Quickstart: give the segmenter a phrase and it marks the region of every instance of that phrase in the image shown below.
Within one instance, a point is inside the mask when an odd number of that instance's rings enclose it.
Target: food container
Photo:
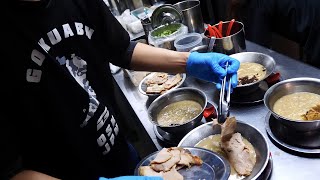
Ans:
[[[180,23],[171,23],[173,24],[162,25],[159,27],[151,31],[149,34],[148,40],[149,44],[153,45],[153,46],[167,49],[174,50],[175,50],[174,43],[175,39],[180,35],[183,35],[188,33],[188,30],[186,26]]]
[[[208,51],[208,46],[206,45],[200,45],[202,46],[197,46],[191,49],[190,52],[195,52],[204,53],[208,52],[207,49]]]
[[[230,34],[229,36],[224,36],[221,38],[215,38],[215,40],[213,48],[208,50],[211,51],[221,53],[228,55],[234,54],[236,53],[245,52],[246,50],[245,37],[244,26],[243,22],[235,21],[231,29]],[[222,34],[225,35],[228,29],[228,27],[231,21],[226,21],[222,23]],[[203,39],[206,41],[205,44],[209,44],[210,39],[206,37],[206,38]],[[217,27],[218,27],[218,24],[213,25]]]
[[[252,180],[257,179],[262,174],[268,163],[269,157],[269,152],[268,145],[266,139],[259,130],[252,126],[242,121],[237,121],[236,133],[237,131],[252,144],[255,149],[257,157],[256,158],[256,163],[250,176],[243,179],[248,180],[248,179]],[[184,137],[179,143],[178,147],[194,147],[198,142],[207,137],[211,135],[220,134],[222,129],[218,126],[213,126],[213,122],[208,122],[208,123],[201,125],[197,127],[191,131],[186,135]]]
[[[177,51],[184,52],[188,52],[195,47],[202,45],[202,38],[201,34],[197,33],[189,33],[187,34],[178,36],[175,40],[174,43],[174,47],[175,47]]]
[[[259,82],[263,81],[264,80],[274,72],[276,65],[276,63],[274,59],[270,56],[269,55],[257,52],[240,52],[242,53],[238,53],[230,55],[230,57],[237,59],[241,63],[248,62],[255,63],[263,65],[266,69],[266,74],[263,78],[259,80],[248,84],[240,85],[239,85],[234,89],[236,94],[237,93],[248,94],[258,89],[259,87]]]
[[[163,131],[174,134],[185,134],[195,127],[199,124],[203,117],[203,111],[206,107],[207,103],[207,99],[205,94],[201,91],[197,89],[193,88],[178,88],[160,96],[153,101],[150,105],[148,109],[149,120],[155,125],[162,129]],[[185,123],[180,125],[166,126],[160,126],[157,122],[157,117],[160,111],[165,107],[170,104],[181,101],[183,100],[192,100],[197,102],[201,105],[202,109],[200,113],[194,118]]]
[[[150,8],[145,7],[141,7],[139,8],[132,11],[131,10],[131,14],[137,17],[138,19],[142,19],[149,18],[151,17],[152,11]]]
[[[310,133],[312,133],[312,131],[319,131],[320,129],[320,120],[311,120],[307,121],[301,120],[294,120],[283,117],[279,115],[273,111],[273,107],[276,101],[283,96],[298,92],[307,92],[314,93],[320,95],[320,79],[303,77],[301,78],[294,78],[285,80],[278,83],[269,88],[265,94],[264,99],[264,103],[265,105],[275,118],[281,122],[284,125],[288,127],[293,130],[301,132]]]
[[[186,1],[182,1],[175,4],[173,5],[182,12],[183,16],[183,24],[184,24],[188,27],[188,31],[191,32],[203,33],[204,31],[204,24],[199,0],[188,0]]]

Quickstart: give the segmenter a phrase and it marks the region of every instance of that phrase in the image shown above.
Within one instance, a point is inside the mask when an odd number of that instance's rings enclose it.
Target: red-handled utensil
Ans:
[[[280,81],[280,78],[281,76],[279,72],[276,72],[272,74],[265,79],[269,86],[271,86],[276,83]]]
[[[235,21],[235,19],[232,19],[228,25],[227,32],[226,31],[226,36],[229,36],[231,32],[231,30]]]
[[[222,38],[222,35],[219,31],[215,26],[211,26],[215,32],[217,36],[215,37],[219,38]]]
[[[211,37],[215,35],[215,33],[211,25],[209,24],[208,23],[208,28],[207,28],[209,33],[209,37]]]
[[[222,36],[223,34],[222,28],[223,26],[223,22],[221,20],[218,25],[218,29],[221,34]]]
[[[203,114],[203,115],[206,119],[211,118],[216,118],[217,117],[217,113],[214,106],[210,106],[212,107],[205,108]]]

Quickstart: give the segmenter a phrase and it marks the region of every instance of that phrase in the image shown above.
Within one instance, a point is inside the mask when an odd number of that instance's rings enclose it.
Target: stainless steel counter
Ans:
[[[270,140],[265,129],[265,120],[269,110],[262,103],[251,105],[231,106],[231,115],[236,116],[239,120],[247,122],[260,130],[266,137],[273,159],[273,170],[271,179],[278,180],[299,180],[303,179],[308,180],[313,180],[320,179],[320,160],[319,156],[310,158],[300,156],[288,153],[274,145]],[[158,142],[154,132],[152,123],[148,119],[146,106],[152,101],[145,96],[139,93],[137,88],[131,83],[129,79],[124,77],[123,72],[122,71],[114,75],[115,80],[147,132],[155,146],[159,149],[162,148]],[[285,79],[297,77],[309,77],[320,78],[320,69],[315,68],[268,49],[247,41],[247,51],[261,52],[272,56],[277,63],[276,70],[280,72],[282,79]],[[185,82],[185,86],[198,88],[206,93],[208,100],[212,102],[217,102],[215,95],[217,93],[213,84],[207,83],[203,83],[192,78],[187,78]]]

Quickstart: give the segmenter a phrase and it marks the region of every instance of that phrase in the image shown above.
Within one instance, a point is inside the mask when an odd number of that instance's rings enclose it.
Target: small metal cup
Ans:
[[[238,21],[235,21],[232,27],[230,35],[225,37],[219,38],[215,38],[215,43],[213,47],[213,49],[209,49],[208,52],[212,52],[210,51],[221,53],[228,55],[246,51],[245,36],[244,28],[244,24]],[[223,22],[222,31],[223,36],[225,36],[230,21],[225,21],[227,22]],[[209,38],[205,38],[206,45],[207,44],[209,44]],[[214,25],[217,27],[218,24]]]

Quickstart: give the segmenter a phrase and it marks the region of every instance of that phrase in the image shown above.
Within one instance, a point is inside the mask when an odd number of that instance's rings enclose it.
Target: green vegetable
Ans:
[[[155,30],[150,34],[154,37],[165,37],[169,36],[178,31],[181,26],[181,24],[168,24],[170,25],[166,25]]]

